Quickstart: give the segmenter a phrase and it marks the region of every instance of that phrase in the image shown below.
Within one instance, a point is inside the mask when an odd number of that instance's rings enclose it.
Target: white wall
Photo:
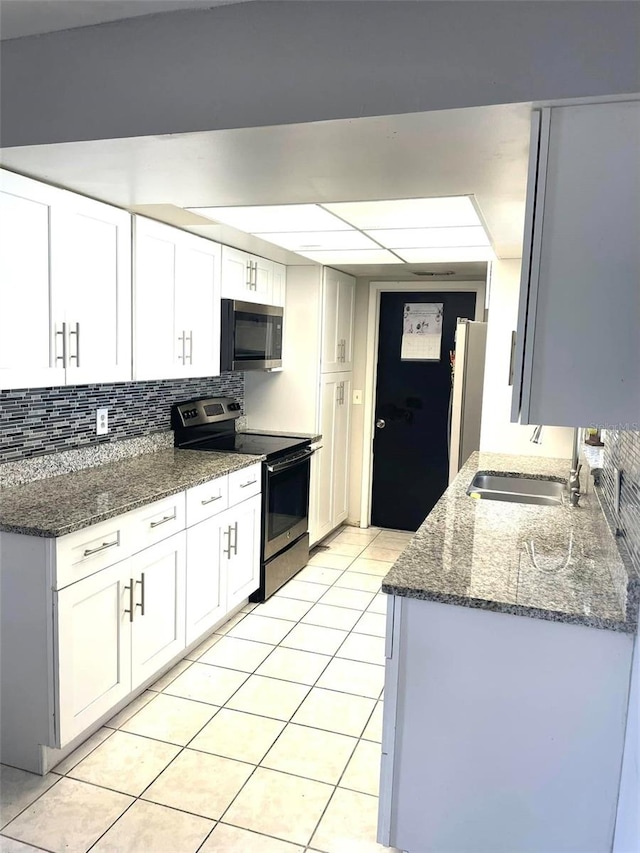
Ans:
[[[571,459],[573,438],[573,430],[559,427],[546,427],[542,433],[542,444],[536,445],[529,440],[534,428],[511,423],[510,418],[512,390],[508,383],[512,331],[516,330],[520,280],[520,259],[494,261],[491,281],[481,436],[480,449],[486,451]]]
[[[180,11],[3,42],[0,97],[2,146],[10,146],[271,125],[497,104],[627,93],[638,89],[637,34],[640,4],[629,2],[555,0],[532,2],[461,1],[399,2],[280,2],[239,3],[200,11]]]

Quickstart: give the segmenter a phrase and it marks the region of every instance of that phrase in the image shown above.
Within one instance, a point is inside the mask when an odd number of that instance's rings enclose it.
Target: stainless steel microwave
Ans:
[[[221,299],[221,371],[267,370],[282,367],[282,361],[283,307],[272,306],[227,299]]]

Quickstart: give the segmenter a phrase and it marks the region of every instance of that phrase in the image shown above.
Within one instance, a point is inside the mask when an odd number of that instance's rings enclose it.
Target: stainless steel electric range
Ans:
[[[310,459],[313,453],[310,438],[241,432],[236,430],[236,420],[241,414],[240,404],[227,396],[189,401],[175,405],[172,411],[172,424],[174,431],[174,444],[177,448],[199,451],[231,452],[265,456],[262,466],[262,522],[260,587],[251,597],[251,601],[263,601],[307,564],[309,556],[309,542],[308,527]]]

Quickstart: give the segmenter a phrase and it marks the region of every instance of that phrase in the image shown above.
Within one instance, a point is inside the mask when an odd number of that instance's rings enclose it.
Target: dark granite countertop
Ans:
[[[58,537],[81,529],[260,461],[265,457],[244,454],[179,450],[173,448],[131,458],[0,490],[0,530],[42,537]]]
[[[639,586],[637,579],[629,580],[628,570],[592,487],[581,497],[579,506],[541,506],[471,498],[465,493],[476,471],[507,472],[543,477],[567,478],[570,461],[488,453],[474,453],[426,519],[383,581],[382,589],[385,593],[555,621],[567,622],[630,633],[636,633]]]

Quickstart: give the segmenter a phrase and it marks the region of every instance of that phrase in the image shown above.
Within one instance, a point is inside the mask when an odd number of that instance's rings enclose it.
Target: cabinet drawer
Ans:
[[[124,514],[61,537],[56,540],[56,573],[54,587],[59,590],[98,571],[118,562],[131,554],[131,548],[127,515]]]
[[[191,526],[224,510],[229,506],[228,478],[226,475],[203,484],[188,489],[186,493],[186,510],[187,526]]]
[[[262,463],[259,462],[229,474],[229,507],[261,492],[261,471]]]
[[[162,540],[185,528],[185,493],[181,492],[144,506],[127,514],[130,531],[130,541],[131,547],[129,553],[133,554]]]

